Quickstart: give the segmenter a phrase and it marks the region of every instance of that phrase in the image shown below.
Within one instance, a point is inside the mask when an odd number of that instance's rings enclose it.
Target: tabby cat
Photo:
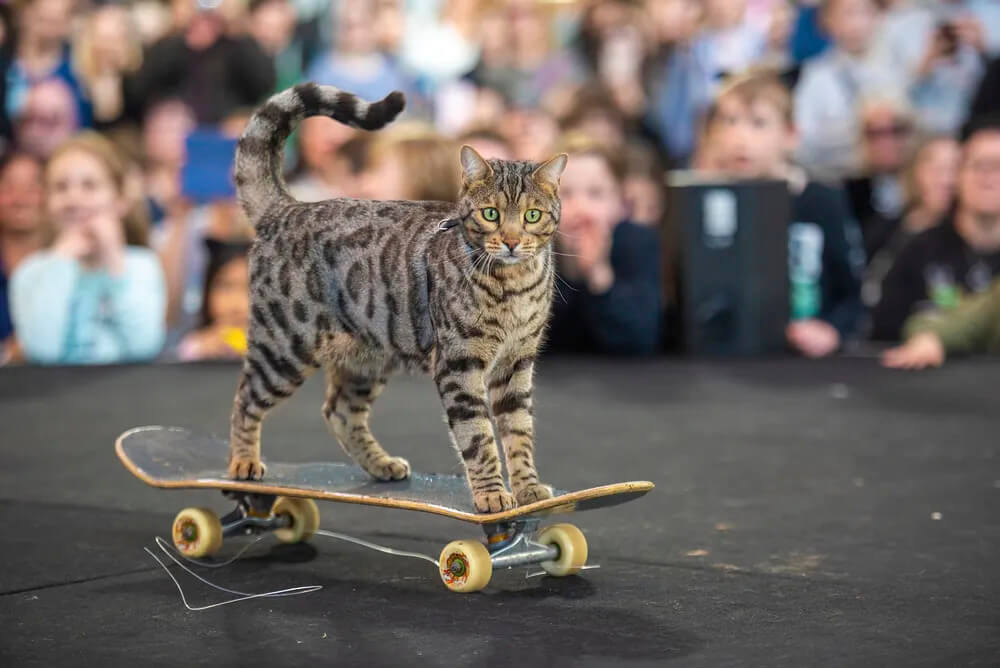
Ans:
[[[407,460],[390,455],[374,438],[369,427],[370,408],[394,370],[421,370],[432,373],[446,412],[452,441],[463,460],[477,510],[495,512],[551,497],[551,488],[540,483],[534,461],[532,377],[534,362],[547,323],[555,274],[550,244],[561,214],[557,186],[568,157],[561,154],[542,164],[484,159],[468,146],[461,149],[463,181],[458,203],[337,199],[305,204],[290,197],[281,178],[281,150],[294,125],[310,115],[325,115],[352,126],[374,131],[392,121],[404,107],[403,95],[395,91],[379,102],[368,103],[349,93],[309,83],[276,94],[256,112],[238,146],[234,173],[239,199],[258,236],[251,250],[251,316],[248,351],[237,388],[231,420],[230,477],[257,480],[266,473],[260,458],[260,424],[268,411],[291,394],[321,365],[327,377],[323,418],[344,449],[365,471],[378,480],[402,480],[411,473]],[[505,487],[491,415],[506,456],[512,494]]]

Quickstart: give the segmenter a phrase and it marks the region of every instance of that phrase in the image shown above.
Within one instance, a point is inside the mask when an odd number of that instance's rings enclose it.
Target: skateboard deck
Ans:
[[[116,441],[116,453],[131,474],[150,485],[163,488],[206,488],[266,495],[280,495],[420,511],[483,525],[615,506],[642,497],[655,486],[649,481],[622,482],[575,491],[555,490],[552,498],[498,513],[477,513],[464,475],[414,473],[405,481],[377,482],[356,465],[332,462],[306,463],[284,463],[265,460],[267,470],[262,481],[238,481],[227,478],[225,466],[229,448],[228,441],[177,427],[148,426],[134,428],[122,434]]]

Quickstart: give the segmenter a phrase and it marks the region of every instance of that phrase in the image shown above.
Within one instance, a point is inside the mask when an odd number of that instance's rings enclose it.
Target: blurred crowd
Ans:
[[[303,201],[348,197],[454,200],[461,182],[457,147],[467,143],[489,158],[540,160],[565,150],[571,158],[561,182],[562,218],[557,243],[560,271],[549,349],[632,355],[670,350],[678,341],[678,256],[668,220],[667,171],[686,170],[713,178],[782,180],[788,184],[793,213],[788,230],[791,317],[785,333],[790,350],[818,358],[868,340],[894,343],[883,363],[906,368],[940,364],[949,352],[1000,352],[1000,3],[989,0],[338,0],[9,0],[0,6],[0,59],[4,74],[0,128],[0,334],[3,362],[80,363],[238,358],[246,348],[249,225],[236,203],[229,174],[234,147],[254,108],[271,94],[303,80],[331,84],[374,101],[395,89],[407,93],[404,118],[379,133],[360,132],[325,118],[306,119],[286,146],[286,177],[292,192]]]

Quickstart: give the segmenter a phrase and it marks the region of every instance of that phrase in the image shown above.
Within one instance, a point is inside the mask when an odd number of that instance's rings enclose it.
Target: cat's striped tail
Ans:
[[[391,122],[405,107],[405,99],[402,93],[394,91],[380,101],[369,103],[352,94],[330,86],[306,83],[295,86],[273,96],[255,112],[238,144],[235,160],[234,176],[239,201],[255,227],[267,211],[274,205],[293,201],[285,186],[282,174],[283,147],[287,138],[301,120],[309,116],[324,115],[351,126],[367,130],[376,130]]]

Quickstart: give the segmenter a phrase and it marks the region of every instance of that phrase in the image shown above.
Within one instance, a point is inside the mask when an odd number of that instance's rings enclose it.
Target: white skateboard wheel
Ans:
[[[448,544],[441,553],[439,561],[439,571],[443,582],[451,591],[466,593],[480,591],[486,587],[492,577],[492,564],[488,550],[482,543],[474,540],[459,540]]]
[[[559,557],[554,560],[542,562],[540,566],[549,575],[559,577],[577,574],[586,563],[588,556],[588,549],[586,540],[583,533],[575,526],[567,523],[550,525],[541,530],[535,540],[544,545],[555,545],[559,551]]]
[[[272,514],[276,516],[284,514],[291,518],[291,526],[274,530],[275,535],[282,543],[293,543],[304,542],[312,537],[319,526],[319,511],[317,505],[312,499],[293,497],[278,497],[272,507]]]
[[[174,545],[178,551],[186,557],[199,558],[210,556],[218,552],[222,545],[223,537],[221,523],[218,517],[213,511],[203,508],[186,508],[178,513],[173,523],[172,536]]]

